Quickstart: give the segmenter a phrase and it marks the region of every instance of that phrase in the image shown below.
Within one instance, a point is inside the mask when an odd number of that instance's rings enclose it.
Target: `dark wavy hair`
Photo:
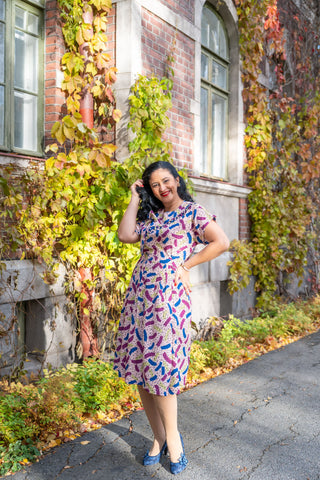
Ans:
[[[137,214],[137,219],[140,221],[146,220],[149,216],[151,210],[155,212],[163,208],[162,202],[155,197],[150,186],[150,178],[153,172],[159,169],[166,169],[175,179],[179,178],[179,185],[177,189],[177,192],[180,198],[185,201],[194,202],[194,201],[188,191],[184,180],[178,173],[175,167],[167,161],[158,161],[149,165],[145,170],[142,176],[144,187],[136,187],[141,199],[141,200]]]

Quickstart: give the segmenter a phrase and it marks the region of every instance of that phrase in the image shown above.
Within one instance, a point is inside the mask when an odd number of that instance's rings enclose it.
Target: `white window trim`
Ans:
[[[196,174],[200,176],[204,173],[199,171],[197,160],[200,162],[201,155],[200,146],[200,121],[201,69],[201,22],[202,10],[205,3],[210,4],[222,18],[229,38],[230,63],[229,68],[229,89],[230,93],[229,98],[228,126],[227,145],[227,177],[225,180],[234,184],[243,185],[243,179],[244,152],[243,141],[244,133],[243,112],[242,89],[240,70],[240,59],[236,9],[231,0],[195,0],[195,27],[199,33],[196,40],[195,51],[195,99],[193,108],[193,112],[195,116],[195,143],[194,148],[195,162],[194,169]]]

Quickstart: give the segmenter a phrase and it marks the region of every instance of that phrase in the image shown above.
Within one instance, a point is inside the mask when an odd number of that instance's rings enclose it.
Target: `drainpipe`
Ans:
[[[89,91],[87,85],[82,92],[82,97],[80,101],[80,113],[82,116],[82,120],[89,128],[93,128],[93,96]],[[93,15],[92,11],[85,11],[82,16],[85,23],[92,25],[93,23]],[[85,41],[79,48],[80,53],[84,58],[86,63],[88,56],[88,45]],[[91,28],[91,32],[93,35],[93,28]]]
[[[93,280],[92,269],[83,267],[79,269],[82,285],[82,292],[84,295],[85,299],[81,301],[80,308],[80,329],[79,338],[82,348],[82,358],[85,358],[95,356],[99,356],[99,353],[97,337],[93,330],[93,327],[90,316],[85,313],[85,311],[92,311],[93,290],[88,287],[85,280]],[[93,128],[93,97],[86,86],[83,91],[80,101],[80,113],[82,116],[82,121],[86,124],[88,128]],[[86,24],[93,24],[93,17],[92,12],[87,11],[83,13],[83,19]],[[88,58],[88,47],[87,43],[83,43],[79,48],[80,54],[84,56],[85,62]]]

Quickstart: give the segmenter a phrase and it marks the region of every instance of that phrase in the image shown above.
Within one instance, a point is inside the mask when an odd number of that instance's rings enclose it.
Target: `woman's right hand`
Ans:
[[[130,188],[132,196],[132,198],[136,198],[140,200],[140,197],[136,189],[136,187],[144,187],[143,183],[141,179],[138,179],[132,184]]]
[[[139,208],[140,197],[136,189],[138,187],[143,187],[143,182],[139,179],[132,184],[130,188],[131,192],[131,199],[127,208],[123,216],[118,229],[118,237],[121,242],[126,243],[135,243],[139,241],[140,237],[136,232],[137,216],[137,212]]]

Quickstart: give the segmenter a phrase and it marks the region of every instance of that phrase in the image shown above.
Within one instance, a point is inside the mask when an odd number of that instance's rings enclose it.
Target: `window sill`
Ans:
[[[228,183],[228,182],[214,178],[198,176],[190,174],[190,178],[196,191],[199,192],[218,195],[234,197],[241,198],[246,198],[252,189],[250,187]]]
[[[43,156],[36,156],[26,155],[15,153],[10,152],[0,151],[0,165],[5,166],[3,165],[13,164],[13,163],[21,167],[26,167],[28,166],[30,162],[42,162],[45,160]]]

